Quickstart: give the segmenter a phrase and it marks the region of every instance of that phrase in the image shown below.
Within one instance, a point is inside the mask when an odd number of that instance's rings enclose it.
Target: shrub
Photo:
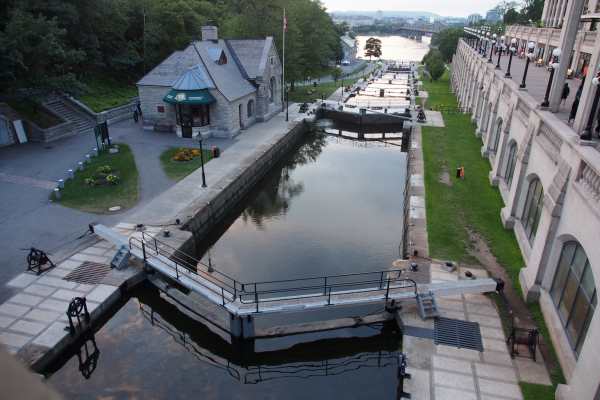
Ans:
[[[89,178],[85,178],[84,183],[89,186],[93,186],[97,184],[97,182],[95,178],[93,177],[87,177]]]
[[[113,171],[112,170],[111,166],[107,165],[104,165],[97,168],[97,172],[101,174],[109,174]]]
[[[106,177],[106,181],[110,184],[115,185],[119,183],[120,179],[117,175],[111,174]]]
[[[200,156],[200,149],[180,148],[175,153],[172,158],[173,161],[190,161],[194,158]]]

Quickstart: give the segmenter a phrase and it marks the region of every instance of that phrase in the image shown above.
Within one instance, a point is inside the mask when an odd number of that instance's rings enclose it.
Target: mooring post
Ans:
[[[241,338],[243,334],[242,328],[242,322],[241,318],[235,315],[230,313],[230,324],[229,331],[232,337],[232,340]]]

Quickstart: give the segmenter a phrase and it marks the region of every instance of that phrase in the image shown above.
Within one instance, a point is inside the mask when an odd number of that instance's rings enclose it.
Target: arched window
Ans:
[[[495,131],[494,130],[493,135],[490,139],[490,145],[489,143],[490,149],[489,147],[490,152],[496,153],[498,146],[501,134],[502,134],[502,120],[500,119],[497,124]]]
[[[503,173],[503,176],[505,180],[506,184],[510,189],[513,177],[516,163],[516,159],[517,147],[516,142],[511,142],[509,146],[507,155],[507,159]]]
[[[521,219],[525,232],[530,243],[532,243],[535,237],[541,214],[543,203],[543,188],[539,179],[535,178],[530,182]]]
[[[591,266],[584,250],[577,241],[569,241],[563,245],[557,269],[550,292],[571,346],[578,356],[584,341],[589,325],[594,313],[597,302],[596,290]]]
[[[254,112],[254,100],[249,100],[249,101],[247,104],[247,117],[250,118],[253,116]]]

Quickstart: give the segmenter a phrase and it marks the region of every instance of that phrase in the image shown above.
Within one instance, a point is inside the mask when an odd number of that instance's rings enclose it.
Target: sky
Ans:
[[[428,11],[443,16],[450,16],[465,17],[473,13],[478,13],[483,15],[501,1],[499,0],[367,0],[358,1],[356,0],[321,0],[323,4],[327,7],[328,11],[375,11],[379,10],[384,11]]]

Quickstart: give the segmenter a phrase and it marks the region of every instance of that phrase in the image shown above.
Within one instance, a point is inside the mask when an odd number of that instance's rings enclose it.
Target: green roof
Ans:
[[[199,90],[181,90],[171,89],[163,99],[166,102],[172,104],[186,104],[195,105],[210,104],[216,102],[215,98],[211,95],[209,91],[205,89]]]

